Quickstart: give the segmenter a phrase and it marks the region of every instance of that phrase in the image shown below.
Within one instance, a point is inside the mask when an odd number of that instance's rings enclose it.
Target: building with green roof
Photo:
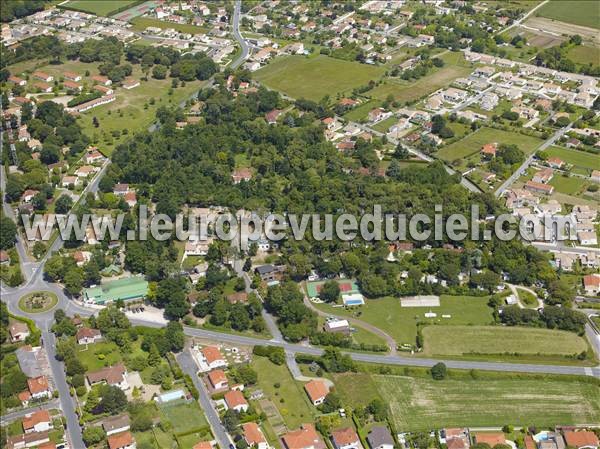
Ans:
[[[100,285],[84,289],[83,296],[85,302],[100,305],[104,305],[119,300],[127,301],[143,299],[147,295],[148,289],[148,282],[141,276],[132,276],[130,277],[107,282]]]

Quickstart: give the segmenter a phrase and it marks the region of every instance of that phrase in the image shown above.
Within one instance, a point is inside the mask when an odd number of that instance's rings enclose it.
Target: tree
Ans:
[[[155,344],[153,343],[150,348],[150,349],[147,360],[149,366],[156,366],[160,364],[162,360],[162,358]]]
[[[174,352],[178,352],[182,350],[184,346],[185,342],[185,336],[183,330],[183,326],[178,322],[171,321],[167,325],[165,331],[165,338],[169,344],[170,350]]]
[[[340,396],[334,392],[331,392],[327,394],[323,403],[319,408],[324,413],[330,413],[335,412],[341,408],[342,408],[342,404]]]
[[[70,195],[64,194],[63,193],[56,201],[55,205],[55,209],[56,213],[60,214],[64,214],[68,213],[73,205],[73,201]]]
[[[446,378],[447,374],[447,368],[445,364],[441,362],[440,362],[436,364],[431,368],[431,375],[434,380],[442,380]]]
[[[111,414],[116,414],[120,412],[126,408],[127,404],[127,399],[125,394],[119,387],[107,385],[103,385],[101,390],[101,394],[102,398],[99,404],[99,408],[102,412]]]
[[[228,409],[225,413],[223,417],[223,424],[228,432],[232,433],[236,430],[239,424],[239,413],[232,409]]]
[[[319,293],[319,297],[323,302],[330,303],[335,302],[339,299],[340,291],[339,285],[336,281],[332,280],[328,280],[323,284]]]
[[[83,287],[83,273],[81,268],[76,267],[69,270],[66,274],[64,278],[65,286],[66,291],[71,295],[76,295],[80,293]]]
[[[82,436],[84,441],[87,446],[94,446],[102,441],[106,438],[106,434],[104,430],[101,426],[88,426],[82,431]]]
[[[17,228],[15,224],[11,219],[6,216],[2,216],[0,219],[0,249],[5,250],[11,248],[15,245],[16,241],[17,233]]]
[[[350,371],[355,369],[354,361],[347,355],[341,353],[339,349],[335,348],[327,348],[324,352],[320,359],[323,366],[326,371],[335,373],[344,372]]]
[[[159,64],[159,65],[154,66],[152,70],[152,76],[156,79],[165,79],[167,74],[167,67]]]

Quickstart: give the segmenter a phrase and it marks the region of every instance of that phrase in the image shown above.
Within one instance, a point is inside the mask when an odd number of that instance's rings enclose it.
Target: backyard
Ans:
[[[310,58],[302,56],[290,56],[280,57],[271,62],[266,66],[255,72],[254,78],[263,83],[268,87],[282,92],[296,99],[303,98],[318,101],[328,94],[333,100],[337,95],[344,93],[348,94],[356,87],[367,84],[371,80],[375,81],[386,71],[384,66],[372,66],[328,57],[323,55]]]
[[[572,149],[568,149],[557,146],[550,146],[545,152],[550,157],[558,157],[565,163],[573,165],[572,172],[580,174],[589,175],[590,171],[600,166],[600,155]]]
[[[80,361],[88,372],[100,370],[104,367],[111,366],[123,360],[118,346],[112,342],[99,342],[87,345],[79,345],[77,355]]]

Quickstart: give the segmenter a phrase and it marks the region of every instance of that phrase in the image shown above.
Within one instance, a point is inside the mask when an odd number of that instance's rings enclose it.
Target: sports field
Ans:
[[[354,316],[379,328],[390,335],[400,344],[415,344],[418,322],[436,324],[479,325],[491,324],[493,320],[492,309],[487,305],[488,297],[449,296],[445,295],[440,297],[440,307],[432,307],[431,311],[437,313],[437,318],[425,319],[424,313],[429,312],[430,308],[402,308],[399,299],[390,297],[370,300],[366,300],[366,304],[353,310],[347,310],[341,307],[333,307],[327,304],[314,304],[321,310],[335,315],[348,316]],[[450,318],[442,318],[442,315],[450,315]]]
[[[119,9],[136,3],[136,0],[73,0],[68,2],[65,6],[78,10],[101,16],[109,16]]]
[[[539,426],[554,426],[557,422],[568,424],[599,422],[600,418],[600,390],[597,385],[574,381],[513,379],[493,380],[450,380],[436,381],[425,378],[374,375],[373,379],[380,393],[389,403],[392,417],[398,429],[405,431],[416,430],[427,430],[444,427],[473,426],[498,426],[504,423],[516,425],[524,422]]]
[[[570,356],[578,354],[587,349],[587,345],[584,339],[571,332],[521,327],[485,326],[428,326],[423,329],[424,343],[424,349],[423,354],[429,356],[458,356],[474,354],[494,354],[547,355]]]
[[[282,92],[294,98],[303,98],[318,101],[328,94],[334,100],[338,93],[349,93],[356,87],[367,84],[371,80],[375,81],[386,71],[384,66],[374,66],[336,59],[322,55],[312,58],[295,55],[278,58],[253,74],[256,79],[268,87]]]
[[[572,172],[588,175],[591,170],[596,169],[600,166],[600,155],[585,152],[572,149],[568,149],[556,146],[552,146],[545,150],[549,157],[557,157],[566,163],[574,165],[573,166]]]
[[[463,159],[479,152],[484,144],[492,143],[505,144],[516,144],[520,150],[527,154],[531,153],[543,143],[543,140],[535,137],[523,135],[523,134],[490,128],[482,127],[473,133],[458,141],[452,144],[442,148],[437,152],[437,156],[442,159],[450,162],[459,159]]]
[[[551,0],[535,12],[535,15],[555,20],[569,23],[577,25],[600,29],[600,7],[597,2],[588,0]]]

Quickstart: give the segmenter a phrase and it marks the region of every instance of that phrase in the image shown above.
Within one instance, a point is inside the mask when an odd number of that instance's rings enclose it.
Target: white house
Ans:
[[[32,413],[25,415],[22,422],[23,429],[25,433],[40,432],[47,431],[52,428],[52,421],[49,414],[48,410],[39,410]]]
[[[200,367],[200,371],[205,372],[215,369],[220,368],[227,367],[228,363],[227,361],[216,346],[206,346],[199,351],[197,357]]]

